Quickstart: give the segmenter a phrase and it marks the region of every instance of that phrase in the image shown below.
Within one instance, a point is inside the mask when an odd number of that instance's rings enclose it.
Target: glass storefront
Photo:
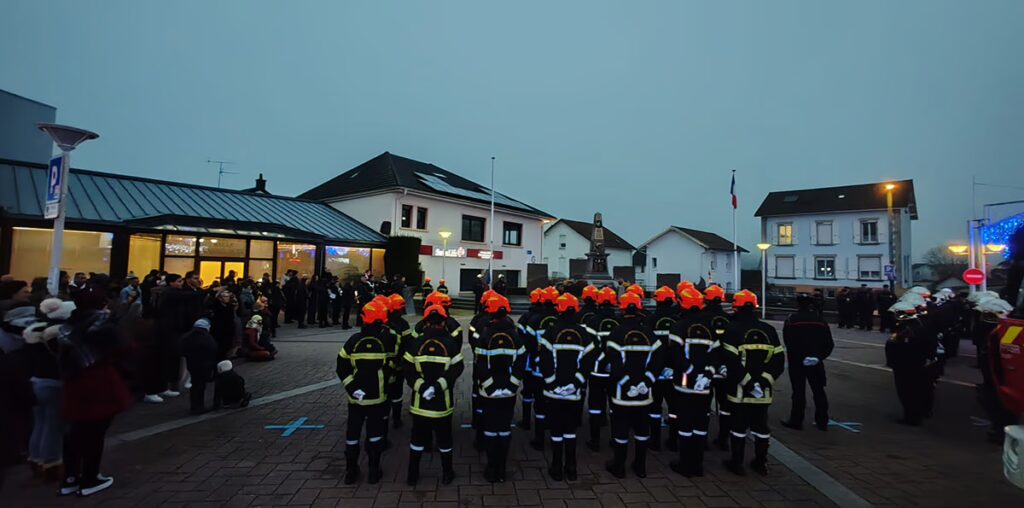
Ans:
[[[278,242],[277,247],[277,267],[276,280],[283,280],[284,273],[288,270],[295,270],[302,276],[309,276],[315,272],[316,245],[310,244]]]
[[[384,259],[385,249],[372,249],[372,273],[374,277],[382,277],[385,273],[385,264]]]
[[[77,272],[109,273],[110,268],[110,257],[113,238],[113,233],[65,230],[60,268],[72,275]],[[53,234],[52,229],[44,229],[15,227],[12,231],[11,260],[10,272],[16,279],[30,281],[34,278],[47,276],[50,262]]]
[[[170,274],[176,274],[182,276],[184,276],[187,272],[195,270],[195,258],[165,257],[163,270]]]
[[[202,257],[221,257],[244,258],[246,255],[246,244],[247,240],[239,238],[227,238],[205,237],[199,239],[199,255]]]
[[[160,270],[160,265],[162,242],[162,234],[133,234],[130,238],[128,265],[128,270],[137,275],[140,279],[144,277],[153,269]]]
[[[326,246],[325,257],[325,271],[329,272],[343,281],[357,281],[362,274],[370,268],[371,257],[371,249],[365,248],[354,248],[339,246]]]

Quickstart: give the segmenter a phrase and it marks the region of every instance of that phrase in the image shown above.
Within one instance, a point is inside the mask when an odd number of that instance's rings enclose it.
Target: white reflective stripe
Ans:
[[[588,333],[592,335],[598,335],[598,331],[588,326],[583,326],[584,330]]]
[[[498,433],[498,435],[501,437],[507,437],[511,435],[511,432],[509,431],[503,431]]]
[[[438,448],[441,453],[451,453],[452,451],[452,449],[450,448],[446,449],[442,448]]]
[[[669,331],[667,330],[654,330],[654,335],[659,336],[667,336],[669,335]]]
[[[732,435],[739,438],[744,438],[746,437],[746,433],[738,433],[734,431],[730,431],[731,435]]]
[[[693,432],[694,435],[702,436],[706,436],[708,434],[707,431],[695,430]]]
[[[584,375],[580,372],[576,372],[575,377],[582,383],[586,383],[586,379]]]
[[[538,337],[538,342],[541,346],[546,348],[547,349],[552,350],[553,348],[551,343],[545,339]]]
[[[553,374],[553,375],[544,379],[546,383],[553,383],[556,379],[556,375]]]
[[[584,346],[572,344],[554,344],[553,347],[555,351],[562,351],[566,350],[579,351],[583,351],[585,350]]]
[[[615,438],[614,441],[618,444],[627,444],[629,443],[628,439],[621,439]]]
[[[602,411],[597,409],[590,409],[588,410],[589,414],[602,414]]]
[[[684,342],[682,338],[676,335],[672,334],[669,335],[669,340],[672,342],[678,343],[680,345],[684,345]]]
[[[497,433],[494,432],[484,431],[483,434],[488,437],[493,437],[497,436]]]
[[[652,414],[654,413],[647,415],[652,419],[661,419],[662,415],[660,414]]]
[[[611,375],[607,373],[597,372],[591,372],[590,375],[596,377],[601,377],[606,378],[610,376]]]
[[[763,439],[769,439],[771,438],[771,434],[763,434],[751,431],[750,433],[754,435],[755,437]]]
[[[349,445],[357,445],[359,444],[359,440],[357,439],[355,440],[346,440],[346,444]]]
[[[723,410],[719,410],[719,415],[722,416],[731,416],[731,413],[727,411]]]
[[[649,436],[634,436],[634,439],[637,441],[644,442],[648,440],[649,438]]]
[[[686,344],[691,345],[696,344],[701,345],[705,345],[713,347],[716,341],[708,340],[710,339],[694,338],[686,338]]]
[[[683,431],[679,431],[678,434],[680,436],[687,437],[691,437],[693,434],[691,432]]]
[[[545,419],[545,415],[541,414],[535,414],[535,418],[538,419]]]
[[[377,442],[382,440],[383,438],[382,436],[379,436],[375,437],[371,437],[369,438],[369,442]]]
[[[411,443],[410,444],[410,449],[414,451],[420,451],[420,452],[424,451],[424,447],[422,446],[418,446]]]
[[[557,442],[562,442],[563,438],[560,436],[551,436],[551,441],[554,442],[559,443]]]
[[[600,332],[596,332],[599,337],[605,337],[611,334],[611,332],[609,331],[604,331]]]
[[[576,434],[563,434],[562,438],[563,437],[565,439],[576,439]]]

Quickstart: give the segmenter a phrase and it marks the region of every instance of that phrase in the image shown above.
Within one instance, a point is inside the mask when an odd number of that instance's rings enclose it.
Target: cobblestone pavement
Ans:
[[[345,405],[341,390],[332,386],[212,418],[130,442],[108,446],[103,470],[116,477],[115,487],[90,499],[57,498],[52,485],[41,486],[24,471],[15,473],[5,486],[5,506],[385,506],[460,507],[473,506],[832,506],[833,502],[794,472],[775,462],[769,478],[731,476],[720,466],[721,452],[708,452],[706,477],[690,481],[669,471],[670,451],[651,454],[649,478],[618,480],[603,471],[608,449],[596,454],[581,446],[579,482],[551,482],[547,477],[545,456],[529,447],[524,432],[514,433],[509,482],[491,485],[482,479],[483,458],[470,447],[471,431],[460,426],[468,422],[468,371],[457,388],[456,481],[450,486],[439,485],[439,457],[425,457],[422,480],[414,489],[403,484],[408,454],[408,425],[392,433],[393,448],[384,454],[385,480],[379,485],[343,486]],[[936,417],[923,428],[908,429],[889,422],[899,409],[892,392],[891,375],[878,369],[880,348],[863,344],[881,343],[882,334],[839,330],[836,357],[876,368],[829,362],[832,415],[838,420],[862,423],[861,434],[835,428],[824,434],[812,429],[794,433],[776,424],[788,412],[788,379],[780,381],[779,400],[772,409],[773,430],[781,442],[872,504],[896,506],[1021,506],[1024,496],[1001,479],[999,448],[984,442],[984,429],[974,426],[969,417],[981,415],[969,386],[941,384]],[[351,332],[337,329],[286,330],[276,343],[281,352],[278,361],[237,365],[257,398],[333,379],[336,351]],[[163,405],[138,405],[118,419],[111,436],[186,417],[187,401],[182,397]],[[288,438],[263,426],[287,423],[306,416],[309,424],[326,425],[323,430],[300,430]],[[968,366],[955,366],[950,370],[967,378],[972,372]]]

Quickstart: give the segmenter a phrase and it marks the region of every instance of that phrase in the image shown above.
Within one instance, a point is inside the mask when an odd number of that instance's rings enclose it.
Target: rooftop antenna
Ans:
[[[225,174],[239,174],[238,172],[224,171],[224,164],[234,164],[233,162],[229,161],[213,160],[209,159],[206,161],[209,165],[214,163],[218,164],[218,188],[221,188],[222,180],[222,176]]]

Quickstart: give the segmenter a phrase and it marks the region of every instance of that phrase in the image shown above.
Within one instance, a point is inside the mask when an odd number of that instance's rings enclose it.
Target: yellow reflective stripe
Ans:
[[[438,385],[444,390],[448,390],[448,384],[446,379],[444,378],[439,378],[437,381]]]
[[[460,352],[450,359],[450,364],[454,364],[459,363],[463,361],[463,356],[461,352]]]
[[[415,362],[415,357],[413,356],[408,352],[407,352],[403,354],[403,359],[408,362],[413,363]]]
[[[999,340],[1001,345],[1009,345],[1013,343],[1017,338],[1020,334],[1023,328],[1020,326],[1010,326],[1007,330],[1003,337]]]
[[[389,358],[395,356],[385,353],[355,353],[350,356],[350,359],[354,361],[361,360],[385,360]]]
[[[775,346],[768,344],[744,344],[738,347],[739,351],[754,350],[762,350],[772,352],[774,352]]]
[[[449,357],[445,356],[433,356],[425,355],[423,356],[418,356],[414,357],[416,363],[437,363],[446,364],[453,363],[453,359]]]
[[[734,354],[739,354],[739,350],[735,347],[728,343],[721,343],[721,347],[727,351]]]
[[[784,346],[780,345],[773,350],[774,355],[775,354],[780,354],[785,352],[785,350]]]
[[[770,374],[766,372],[762,373],[762,376],[770,382],[768,383],[774,384],[775,380],[775,378]]]
[[[494,382],[493,378],[488,378],[482,382],[480,386],[481,386],[481,388],[485,389],[492,385]]]
[[[752,378],[748,372],[740,382],[740,386],[746,385]]]
[[[417,407],[411,407],[409,412],[415,415],[427,417],[432,418],[440,418],[448,416],[453,414],[454,409],[449,409],[442,411],[438,411],[428,410]]]
[[[354,375],[350,375],[348,376],[342,380],[342,384],[347,387],[354,379]]]
[[[425,381],[421,378],[415,381],[413,387],[414,392],[418,394],[421,388]]]
[[[516,386],[520,386],[521,382],[522,381],[518,378],[514,376],[511,376],[510,379],[511,383]]]

